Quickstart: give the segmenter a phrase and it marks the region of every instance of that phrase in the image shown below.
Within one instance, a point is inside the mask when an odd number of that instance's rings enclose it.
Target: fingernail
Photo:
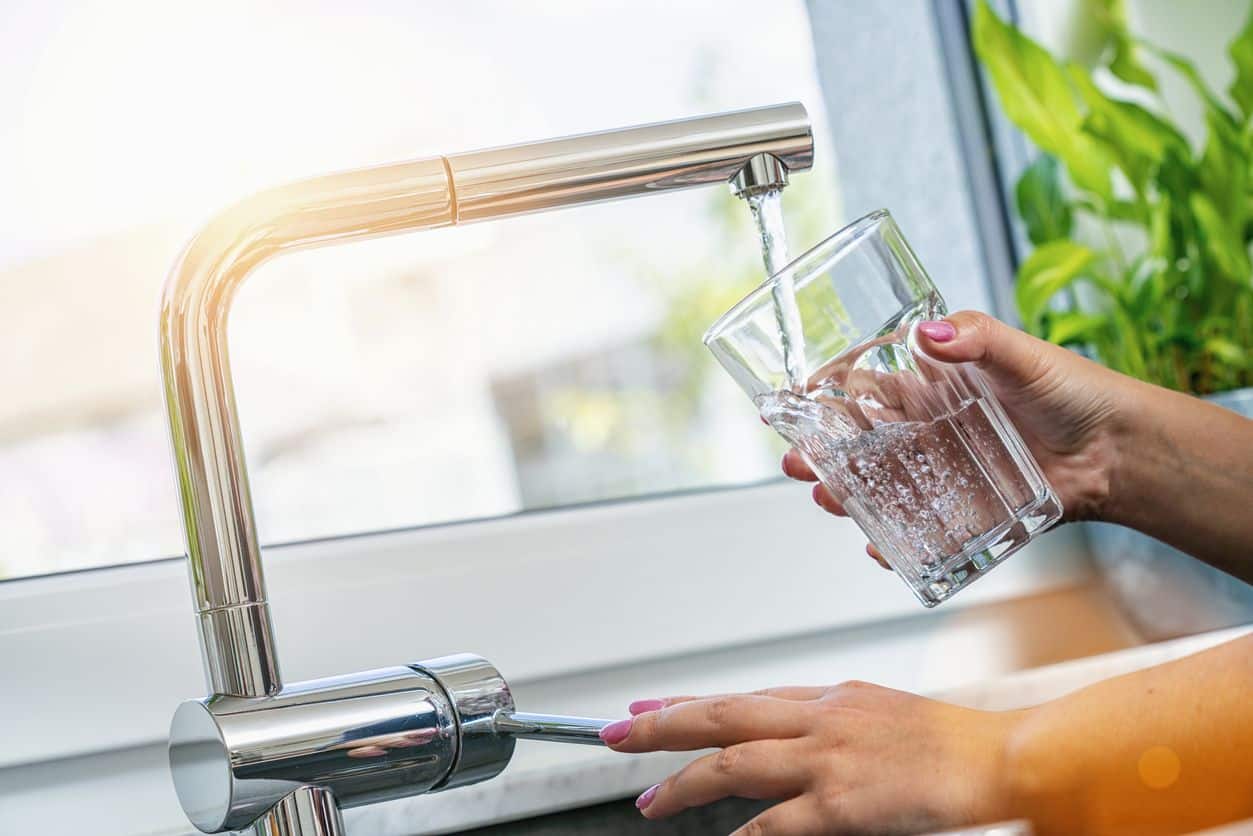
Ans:
[[[631,702],[629,706],[629,713],[634,716],[642,713],[659,710],[664,707],[664,702],[659,699],[646,699]]]
[[[820,482],[815,484],[812,490],[811,495],[814,501],[821,506],[823,504],[821,496],[821,492],[823,489],[823,484]]]
[[[606,743],[610,745],[616,744],[622,741],[629,735],[633,720],[631,719],[625,719],[609,724],[602,729],[599,734],[600,738]]]
[[[640,795],[635,802],[637,809],[642,810],[649,806],[652,802],[659,788],[659,784],[655,784]]]
[[[935,342],[946,342],[950,341],[956,337],[957,332],[953,325],[944,321],[925,321],[917,325],[917,330]]]

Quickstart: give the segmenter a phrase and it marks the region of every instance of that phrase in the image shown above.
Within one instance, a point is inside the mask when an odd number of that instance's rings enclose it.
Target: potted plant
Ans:
[[[1094,69],[1057,59],[1015,27],[1003,22],[980,0],[973,21],[973,43],[1005,113],[1041,152],[1015,184],[1016,205],[1034,249],[1018,269],[1014,294],[1024,328],[1057,344],[1072,346],[1116,370],[1159,385],[1205,397],[1253,418],[1253,274],[1248,247],[1253,231],[1253,16],[1226,49],[1236,71],[1226,98],[1208,87],[1190,61],[1129,33],[1121,0],[1094,3],[1105,47]],[[1141,534],[1105,525],[1089,527],[1092,550],[1111,587],[1148,638],[1162,638],[1253,620],[1253,588]],[[1155,75],[1141,58],[1152,54],[1166,71],[1180,74],[1204,106],[1205,139],[1196,147],[1167,114]]]

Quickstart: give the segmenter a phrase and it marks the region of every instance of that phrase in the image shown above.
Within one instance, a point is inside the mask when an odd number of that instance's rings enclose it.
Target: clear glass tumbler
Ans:
[[[703,338],[718,360],[757,405],[764,419],[797,450],[925,606],[932,607],[963,589],[1060,518],[1061,505],[1023,441],[976,367],[932,361],[916,345],[915,324],[945,316],[945,303],[887,211],[879,210],[841,229],[770,278],[717,321]]]

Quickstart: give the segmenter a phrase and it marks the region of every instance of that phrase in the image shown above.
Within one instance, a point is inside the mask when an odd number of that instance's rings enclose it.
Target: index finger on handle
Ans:
[[[738,695],[727,697],[717,697],[678,703],[656,711],[647,712],[623,723],[629,724],[625,735],[615,740],[624,729],[620,728],[602,736],[613,749],[623,752],[684,751],[714,747],[725,747],[753,740],[770,739],[786,739],[801,736],[808,727],[809,709],[806,702],[779,699],[756,695]]]
[[[777,699],[800,701],[821,699],[829,689],[824,686],[777,686],[748,692],[747,695],[770,697]],[[734,692],[704,695],[679,695],[650,700],[642,700],[631,703],[630,711],[633,716],[686,702],[725,697],[737,696]]]

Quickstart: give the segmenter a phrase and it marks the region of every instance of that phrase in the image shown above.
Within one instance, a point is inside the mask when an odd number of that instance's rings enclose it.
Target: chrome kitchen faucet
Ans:
[[[258,265],[283,252],[361,238],[484,220],[723,182],[740,196],[785,186],[788,173],[812,167],[812,129],[803,105],[792,103],[380,166],[314,178],[258,194],[219,214],[191,241],[173,268],[164,288],[160,327],[163,380],[186,535],[193,595],[210,697],[181,704],[171,724],[169,755],[177,795],[191,822],[203,832],[247,829],[260,836],[330,836],[344,832],[340,808],[461,786],[494,777],[509,763],[517,737],[595,744],[606,721],[516,713],[507,682],[487,661],[468,653],[343,676],[286,684],[281,680],[230,371],[226,326],[237,290]]]

